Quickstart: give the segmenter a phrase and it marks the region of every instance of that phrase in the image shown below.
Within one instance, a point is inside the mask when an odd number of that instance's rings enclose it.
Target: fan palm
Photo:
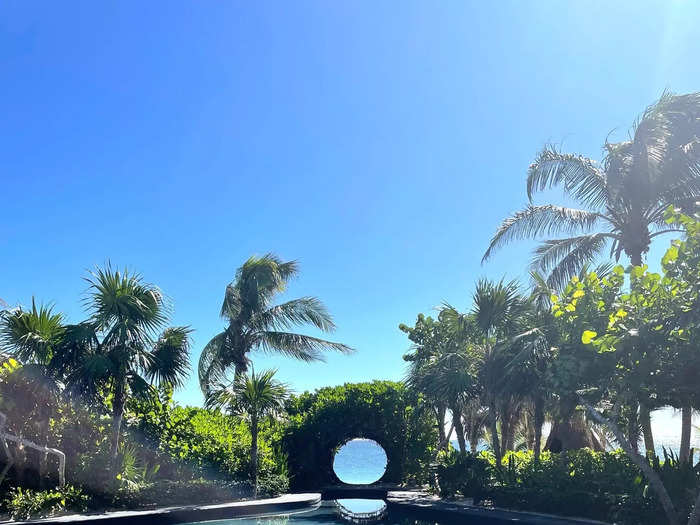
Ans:
[[[9,376],[4,379],[0,392],[0,396],[10,397],[8,405],[14,407],[18,417],[12,418],[16,421],[37,421],[36,438],[44,446],[48,446],[50,417],[56,405],[62,386],[62,378],[57,363],[61,357],[58,351],[65,330],[62,314],[54,312],[51,306],[37,306],[33,298],[31,308],[26,310],[20,308],[0,311],[0,343],[7,353],[6,357],[11,357],[20,362],[21,366],[9,367]],[[46,464],[46,458],[42,455],[40,459],[40,480],[42,479]],[[24,433],[20,427],[18,434]]]
[[[103,269],[97,269],[86,279],[89,284],[86,306],[91,315],[88,321],[67,327],[62,348],[63,360],[71,365],[68,380],[71,391],[93,399],[103,392],[111,392],[112,424],[111,459],[116,470],[121,426],[126,402],[131,395],[145,395],[151,392],[150,382],[168,383],[176,387],[183,383],[189,371],[188,353],[190,328],[186,327],[171,327],[158,334],[169,318],[163,295],[157,287],[143,282],[142,277],[132,272],[113,270],[109,264]]]
[[[309,324],[324,332],[331,332],[336,328],[330,315],[321,301],[313,297],[304,297],[279,304],[273,304],[274,297],[285,290],[288,281],[299,273],[298,264],[294,261],[283,262],[272,253],[261,257],[252,256],[237,271],[234,282],[227,286],[220,316],[229,322],[225,330],[212,338],[203,349],[199,361],[199,381],[205,396],[212,385],[222,382],[227,372],[233,367],[236,376],[245,373],[249,365],[249,352],[258,349],[269,352],[277,352],[306,362],[323,360],[323,350],[333,350],[347,353],[353,350],[346,345],[288,331],[291,327],[301,324]]]
[[[250,462],[254,494],[257,498],[258,486],[258,442],[259,424],[264,418],[276,416],[283,411],[284,403],[288,396],[288,386],[274,378],[276,370],[267,370],[257,375],[253,369],[249,374],[238,374],[230,385],[226,386],[220,384],[209,390],[205,402],[206,408],[213,408],[224,409],[232,414],[245,417],[249,423],[251,435]]]
[[[618,260],[624,251],[633,265],[641,265],[652,240],[656,236],[673,231],[664,221],[664,212],[668,206],[694,206],[700,194],[700,92],[677,96],[665,92],[656,103],[648,107],[632,128],[630,140],[617,143],[606,142],[604,146],[605,156],[601,165],[583,156],[563,153],[552,147],[545,147],[528,170],[527,191],[530,204],[504,221],[493,237],[481,261],[486,261],[497,249],[514,240],[545,238],[534,253],[531,267],[547,275],[548,284],[560,289],[588,262],[600,255],[609,246],[611,256]],[[532,200],[535,193],[556,186],[561,187],[567,198],[579,204],[578,208],[551,204],[535,205]]]

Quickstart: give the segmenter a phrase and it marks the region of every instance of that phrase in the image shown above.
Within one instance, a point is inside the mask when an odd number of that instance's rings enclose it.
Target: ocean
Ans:
[[[387,456],[382,447],[372,440],[366,439],[353,439],[341,447],[335,455],[333,466],[334,471],[340,480],[349,484],[369,484],[379,480],[385,471],[387,463]]]

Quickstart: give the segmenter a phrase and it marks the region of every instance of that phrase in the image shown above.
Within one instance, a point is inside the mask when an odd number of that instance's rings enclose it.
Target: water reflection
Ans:
[[[359,524],[367,524],[376,522],[381,520],[385,517],[387,510],[387,505],[383,500],[373,499],[340,499],[335,502],[340,516],[344,521]]]
[[[352,513],[376,513],[386,509],[386,504],[383,500],[377,499],[337,499],[337,503]]]

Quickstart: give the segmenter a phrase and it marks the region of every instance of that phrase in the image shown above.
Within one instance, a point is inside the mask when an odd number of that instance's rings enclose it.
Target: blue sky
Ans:
[[[465,309],[477,277],[523,276],[531,245],[521,243],[498,253],[485,267],[479,263],[489,238],[501,220],[525,202],[524,177],[528,165],[545,142],[563,142],[565,149],[599,158],[601,144],[611,130],[613,139],[623,137],[635,116],[667,87],[679,92],[700,90],[699,4],[687,1],[378,2],[52,1],[4,0],[0,5],[0,181],[0,297],[11,304],[28,304],[33,295],[65,312],[71,322],[81,320],[86,270],[107,260],[138,270],[148,281],[159,285],[174,303],[173,324],[190,324],[194,330],[193,361],[206,341],[224,326],[217,315],[225,286],[246,257],[271,251],[301,262],[302,276],[289,287],[289,296],[316,295],[325,301],[339,326],[333,337],[358,349],[354,357],[331,356],[325,364],[308,365],[255,354],[256,367],[275,366],[296,391],[349,381],[401,377],[407,341],[396,326],[446,301]],[[177,396],[184,404],[201,402],[195,376]]]

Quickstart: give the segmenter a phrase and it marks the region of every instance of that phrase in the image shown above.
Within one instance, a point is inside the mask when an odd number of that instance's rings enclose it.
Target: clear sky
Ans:
[[[623,137],[634,118],[666,88],[679,92],[700,91],[700,3],[688,1],[407,1],[149,1],[101,2],[2,0],[0,8],[0,296],[11,304],[29,304],[33,295],[63,311],[72,322],[82,320],[86,269],[106,261],[138,270],[174,301],[173,324],[190,324],[194,332],[193,362],[206,341],[224,326],[217,316],[225,286],[246,257],[271,251],[301,262],[302,276],[289,287],[289,296],[316,295],[326,302],[339,327],[333,337],[358,349],[354,357],[331,356],[325,364],[308,365],[255,354],[256,367],[276,366],[297,391],[348,381],[402,377],[407,338],[396,327],[446,301],[465,309],[477,277],[523,276],[531,245],[521,244],[500,252],[484,267],[480,258],[498,222],[525,202],[525,169],[545,142],[563,142],[566,149],[599,158],[602,141],[614,129],[613,139]],[[182,403],[201,402],[195,376],[177,396]]]

